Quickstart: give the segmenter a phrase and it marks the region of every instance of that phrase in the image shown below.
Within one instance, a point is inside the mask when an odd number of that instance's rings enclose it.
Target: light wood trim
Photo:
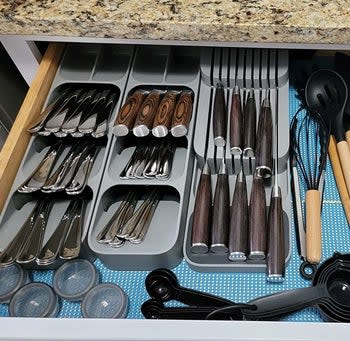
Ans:
[[[336,142],[335,138],[332,134],[330,138],[328,153],[330,158],[333,171],[337,186],[340,197],[346,217],[348,223],[350,226],[350,199],[341,167],[341,166],[337,150]]]
[[[21,162],[29,142],[31,136],[26,130],[33,118],[39,115],[46,99],[59,64],[64,48],[64,44],[60,43],[50,43],[44,56],[41,62],[37,73],[29,89],[10,132],[6,141],[0,154],[0,213],[2,209],[9,193]]]

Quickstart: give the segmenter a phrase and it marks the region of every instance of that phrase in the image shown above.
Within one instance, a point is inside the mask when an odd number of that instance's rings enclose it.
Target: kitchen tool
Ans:
[[[194,206],[192,226],[191,247],[191,253],[204,253],[208,252],[209,248],[209,241],[211,221],[212,211],[212,207],[211,203],[212,197],[211,180],[211,176],[209,167],[206,162],[201,172],[199,182],[196,191],[196,197]]]
[[[145,100],[143,102],[140,108],[137,113],[134,124],[133,129],[133,134],[138,137],[142,137],[147,136],[152,128],[152,126],[157,109],[161,99],[164,93],[164,91],[157,90],[153,90],[153,91],[149,93]]]
[[[29,276],[28,272],[19,265],[15,263],[5,267],[0,267],[0,303],[8,303],[16,291],[23,286],[29,282]]]
[[[230,148],[231,154],[236,155],[241,155],[243,146],[243,117],[241,99],[240,94],[240,90],[238,86],[239,85],[235,85],[232,95],[231,107],[230,116]]]
[[[135,91],[132,95],[128,97],[126,101],[119,111],[112,130],[112,133],[117,136],[124,136],[128,134],[130,130],[132,130],[137,115],[140,109],[142,104],[149,92],[145,90],[140,90]]]
[[[67,99],[61,106],[46,122],[44,126],[44,130],[39,130],[38,134],[46,136],[59,131],[67,116],[69,116],[73,111],[77,103],[79,97],[83,92],[83,88],[79,88],[69,93]]]
[[[59,223],[57,227],[44,246],[40,252],[36,260],[37,264],[41,265],[45,265],[52,264],[57,258],[62,245],[66,237],[68,232],[72,225],[72,222],[78,208],[79,200],[72,200],[68,206],[67,209]]]
[[[269,90],[267,90],[266,95],[261,105],[256,136],[256,140],[259,142],[256,145],[256,156],[255,170],[259,176],[266,178],[270,177],[272,173],[272,146],[273,128],[272,115]]]
[[[154,119],[153,124],[152,134],[156,137],[163,137],[167,135],[169,130],[170,130],[177,98],[179,92],[175,91],[168,91],[164,96],[159,105]]]
[[[53,101],[40,113],[40,115],[31,122],[29,127],[28,130],[29,133],[36,133],[42,129],[46,122],[61,106],[65,104],[66,101],[68,101],[68,97],[67,96],[71,90],[71,88],[67,88]]]
[[[291,150],[296,159],[299,176],[303,178],[306,206],[305,204],[306,224],[306,260],[312,264],[319,264],[321,257],[321,247],[322,243],[321,234],[321,218],[322,196],[327,155],[329,140],[329,130],[320,114],[316,113],[309,113],[301,110],[296,113],[291,123]]]
[[[230,221],[230,207],[229,203],[230,201],[229,190],[228,173],[226,165],[223,158],[221,165],[217,178],[213,204],[213,211],[211,233],[211,243],[210,248],[211,252],[220,253],[226,253],[228,250],[228,236]]]
[[[40,190],[40,188],[44,185],[48,178],[59,156],[63,150],[63,144],[61,141],[50,147],[50,148],[45,156],[32,173],[24,182],[21,186],[18,187],[17,191],[21,193],[29,193]]]
[[[311,287],[289,290],[266,296],[252,300],[248,304],[255,305],[255,309],[243,311],[244,317],[248,319],[261,319],[266,320],[275,319],[287,314],[297,311],[310,306],[316,306],[320,312],[324,320],[336,322],[350,322],[350,292],[349,288],[350,274],[350,255],[337,253],[320,265],[313,278],[313,286]]]
[[[116,93],[112,93],[108,98],[107,102],[104,108],[97,114],[95,130],[91,132],[91,136],[95,138],[100,138],[106,135],[107,135],[109,118],[110,118],[113,111],[116,103],[118,99],[117,100],[117,95]]]
[[[237,177],[232,201],[230,218],[229,237],[229,250],[228,259],[231,261],[242,261],[246,260],[247,256],[248,248],[248,201],[246,183],[245,176],[242,169]]]
[[[229,308],[229,318],[239,320],[243,318],[241,311],[244,308],[248,309],[254,306],[238,304],[220,297],[183,287],[179,285],[176,275],[171,271],[167,269],[156,269],[147,275],[145,282],[145,286],[148,293],[152,299],[147,301],[142,305],[141,310],[143,314],[146,318],[157,319],[206,319],[210,313],[212,317],[219,314],[219,310]],[[164,307],[163,303],[171,300],[175,300],[181,303],[190,306],[172,307]]]
[[[307,105],[311,111],[317,112],[323,116],[324,120],[330,129],[331,135],[334,135],[337,143],[337,149],[347,189],[350,194],[350,150],[345,138],[345,133],[343,124],[344,118],[344,111],[348,97],[348,90],[344,79],[337,73],[331,70],[324,69],[314,72],[307,81],[305,93]]]
[[[275,113],[275,127],[271,131],[273,134],[275,150],[274,157],[274,183],[271,191],[271,195],[267,226],[267,231],[268,235],[267,242],[267,281],[272,282],[281,282],[284,280],[285,272],[285,246],[283,212],[282,195],[278,180],[278,155],[279,150],[278,145],[278,122],[279,118],[278,111],[278,104],[279,96],[277,68],[275,76],[276,86]]]
[[[81,307],[82,316],[86,318],[124,318],[127,316],[128,308],[128,297],[122,288],[115,284],[109,283],[104,283],[96,286],[89,291],[82,300]]]
[[[85,203],[83,199],[77,199],[77,206],[73,216],[66,236],[59,250],[59,258],[65,260],[70,260],[79,257],[81,247],[82,239],[82,231],[84,218],[85,208]]]
[[[226,135],[227,131],[226,127],[227,121],[227,115],[225,101],[224,87],[222,83],[218,82],[216,86],[214,98],[213,113],[212,117],[213,125],[214,143],[216,147],[224,147],[226,144]]]
[[[96,94],[97,90],[98,89],[92,89],[88,91],[83,93],[78,100],[75,108],[65,119],[61,127],[60,132],[63,136],[67,136],[69,134],[74,133],[77,129],[79,125],[82,116],[85,111],[89,110],[89,108]]]
[[[93,264],[86,260],[80,259],[76,259],[71,261],[66,262],[57,269],[54,274],[53,281],[53,288],[57,295],[67,300],[72,301],[81,301],[86,294],[98,283],[99,279],[98,272],[96,268]]]
[[[38,209],[38,213],[33,224],[30,234],[29,234],[16,258],[16,262],[22,264],[26,264],[35,261],[40,252],[49,216],[53,203],[53,201],[47,198],[42,198],[40,206]]]
[[[255,100],[254,89],[251,89],[248,94],[244,108],[244,132],[243,155],[250,158],[254,157],[255,153],[256,133],[256,104]]]
[[[249,234],[248,238],[249,244],[249,253],[248,258],[254,260],[258,260],[265,259],[266,255],[267,245],[267,233],[266,210],[266,197],[263,178],[257,175],[258,174],[253,174],[253,179],[250,196],[249,215]]]
[[[189,90],[183,90],[180,94],[179,98],[176,103],[176,104],[172,118],[171,128],[171,132],[172,136],[177,137],[181,137],[186,135],[188,131],[193,109],[193,92]]]
[[[59,308],[58,298],[51,287],[45,283],[33,282],[24,286],[17,291],[13,296],[10,302],[9,307],[9,315],[12,317],[30,317],[35,318],[54,317],[58,314]]]
[[[1,253],[0,256],[0,267],[5,267],[15,262],[22,249],[24,245],[27,241],[33,230],[36,219],[40,212],[44,203],[43,201],[37,201],[33,209],[28,217],[20,229],[15,236]]]

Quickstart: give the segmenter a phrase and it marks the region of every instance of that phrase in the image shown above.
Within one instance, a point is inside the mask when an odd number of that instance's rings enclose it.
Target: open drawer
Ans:
[[[323,323],[316,309],[309,309],[286,318],[281,322],[227,321],[190,321],[144,320],[140,312],[140,305],[149,298],[144,287],[144,281],[148,272],[137,269],[137,271],[120,271],[126,268],[110,270],[98,258],[95,262],[103,282],[113,282],[121,286],[128,294],[130,303],[128,319],[122,320],[90,320],[81,318],[79,305],[62,301],[59,319],[6,318],[6,308],[1,307],[0,329],[0,340],[21,340],[29,338],[39,340],[253,340],[327,340],[332,335],[343,338],[350,331],[350,327],[345,324]],[[185,260],[172,265],[181,285],[218,295],[239,302],[245,302],[259,296],[291,288],[309,286],[308,282],[301,279],[298,273],[300,262],[296,249],[294,230],[291,228],[290,245],[290,259],[287,268],[286,279],[283,284],[266,284],[264,272],[251,273],[230,271],[222,272],[197,272],[192,270]],[[4,205],[31,138],[26,129],[33,116],[39,113],[46,100],[57,73],[64,48],[61,44],[50,44],[41,64],[39,71],[26,97],[12,130],[0,156],[0,208]],[[329,257],[334,251],[347,252],[350,239],[344,215],[339,200],[329,163],[326,168],[328,173],[323,216],[326,227],[324,237],[325,244],[323,257]],[[106,193],[112,192],[133,181],[122,183],[119,179],[112,183],[114,167],[121,167],[114,162],[114,156],[121,153],[114,150],[110,143],[110,155],[104,170],[106,175],[101,186],[103,190],[96,195],[101,199],[92,218],[99,222],[102,202]],[[164,54],[160,53],[161,58],[153,60],[154,69],[150,68],[143,72],[142,63],[134,65],[131,75],[135,77],[135,84],[129,82],[121,96],[124,100],[133,86],[138,85],[138,77],[144,79],[148,78],[147,84],[161,83],[165,78],[152,78],[152,72],[156,75],[160,74],[159,69],[164,61]],[[179,157],[183,162],[183,166],[178,173],[179,180],[187,171],[190,176],[196,173],[195,165],[189,161],[190,157],[186,153],[187,148],[192,152],[192,140],[188,141],[180,151]],[[188,204],[176,191],[177,186],[182,190],[185,185],[191,192],[196,183],[186,180],[182,186],[178,181],[174,181],[175,190],[164,189],[170,192],[171,204],[178,210]],[[170,71],[165,77],[171,78],[171,84],[176,85],[183,82],[175,70],[177,66],[177,58],[166,62]],[[52,278],[52,271],[34,271],[32,279],[49,283]],[[298,106],[294,90],[289,89],[289,116],[293,115]],[[85,62],[89,63],[89,55],[81,64],[72,59],[71,70],[75,70],[75,75],[79,80]],[[97,74],[98,81],[111,81],[109,70],[107,66],[101,73]],[[179,63],[185,72],[194,72],[188,65]],[[284,205],[290,205],[290,198],[286,194]],[[141,57],[145,59],[147,49],[141,50]],[[191,77],[184,80],[193,86]],[[189,64],[193,59],[186,55]],[[183,217],[184,222],[190,217]]]

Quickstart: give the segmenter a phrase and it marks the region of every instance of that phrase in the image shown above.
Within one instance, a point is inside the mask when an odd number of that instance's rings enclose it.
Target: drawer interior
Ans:
[[[194,86],[196,78],[196,66],[199,62],[198,53],[195,48],[173,48],[169,54],[169,47],[147,47],[134,51],[130,47],[106,46],[93,45],[89,46],[71,44],[68,48],[66,56],[58,73],[58,79],[55,85],[60,85],[67,76],[73,82],[88,82],[110,83],[117,82],[125,76],[125,71],[129,66],[130,53],[135,53],[134,65],[128,71],[132,81],[125,87],[120,86],[122,102],[135,86],[155,84],[178,86]],[[194,271],[184,258],[172,269],[178,278],[180,285],[223,297],[233,301],[245,303],[252,299],[279,291],[309,286],[310,282],[301,278],[299,268],[301,263],[297,250],[293,214],[288,214],[287,224],[290,228],[288,243],[290,252],[284,283],[267,283],[264,271],[241,271],[237,268],[227,271]],[[322,260],[330,257],[335,251],[347,253],[350,245],[350,234],[330,164],[327,160],[326,171],[326,181],[323,200],[322,221],[322,237],[323,241]],[[107,216],[103,216],[99,213],[107,210],[104,203],[106,196],[112,197],[112,202],[118,202],[120,193],[132,182],[124,183],[115,176],[116,169],[121,170],[122,166],[116,161],[119,156],[130,153],[136,144],[134,140],[122,139],[118,145],[114,137],[108,137],[107,147],[110,157],[106,156],[104,173],[108,181],[102,181],[96,186],[95,215],[89,218],[97,222],[92,228],[92,236],[97,233],[93,230],[107,220]],[[144,283],[148,270],[140,269],[136,270],[110,269],[98,257],[94,262],[100,274],[100,282],[113,282],[122,287],[129,297],[129,319],[143,319],[139,306],[149,298]],[[164,203],[172,212],[181,210],[186,204],[181,197],[185,187],[192,191],[194,186],[185,180],[181,185],[174,179],[174,183],[164,187]],[[177,179],[181,179],[182,173],[188,172],[192,178],[192,166],[188,160],[193,147],[191,134],[188,139],[180,140],[176,158],[177,163],[174,171]],[[284,321],[303,322],[323,322],[317,309],[309,308],[283,318]],[[65,318],[81,318],[80,304],[60,300],[60,311],[58,317]],[[291,119],[300,106],[292,80],[286,93],[289,103],[288,112],[282,113]],[[52,284],[53,270],[32,270],[31,280]],[[290,80],[294,79],[298,65],[290,58],[289,69]],[[290,196],[286,194],[283,203],[287,211],[292,212]],[[0,317],[8,316],[7,304],[0,304]],[[29,157],[23,164],[20,170],[24,172],[31,162]],[[142,186],[149,183],[138,182],[134,185],[142,191]],[[126,250],[126,256],[132,251]],[[29,148],[29,156],[33,151]],[[160,217],[163,222],[167,218]],[[83,61],[77,64],[78,59]],[[174,215],[171,219],[177,219]]]

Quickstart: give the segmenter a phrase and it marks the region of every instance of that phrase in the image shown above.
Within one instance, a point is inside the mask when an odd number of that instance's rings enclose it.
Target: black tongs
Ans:
[[[141,311],[145,318],[150,319],[178,319],[205,320],[203,319],[243,320],[243,309],[255,309],[255,305],[243,304],[238,304],[220,297],[194,290],[182,287],[179,284],[176,275],[171,271],[167,269],[157,269],[148,274],[145,281],[145,286],[147,291],[152,298],[141,305]],[[189,306],[173,307],[166,307],[163,302],[174,300]]]

